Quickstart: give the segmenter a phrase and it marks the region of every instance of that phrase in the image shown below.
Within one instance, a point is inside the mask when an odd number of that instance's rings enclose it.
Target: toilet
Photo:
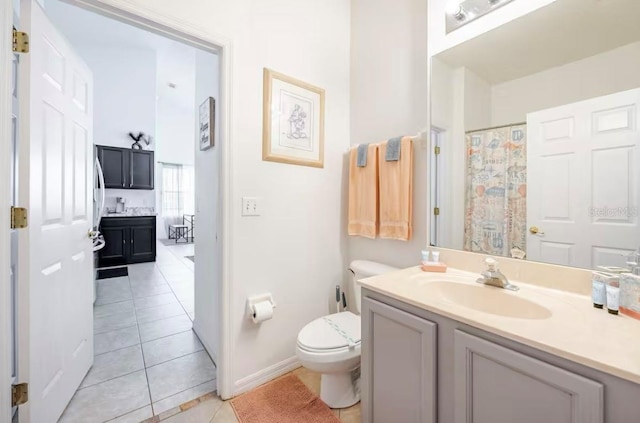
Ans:
[[[331,408],[344,408],[352,406],[360,400],[359,377],[361,350],[361,316],[350,311],[345,311],[321,317],[308,324],[298,333],[296,354],[302,365],[312,371],[321,373],[321,379],[320,398]],[[397,268],[374,262],[362,260],[354,260],[349,267],[353,275],[350,279],[350,284],[355,296],[349,308],[360,313],[361,303],[361,290],[356,281],[364,278],[378,275],[398,270]]]

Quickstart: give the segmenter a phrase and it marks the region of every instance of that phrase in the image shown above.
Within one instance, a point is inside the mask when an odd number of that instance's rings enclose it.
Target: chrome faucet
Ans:
[[[513,291],[518,291],[520,288],[510,283],[507,278],[498,268],[498,264],[496,260],[492,258],[486,258],[485,260],[486,270],[480,274],[482,277],[475,282],[487,285],[494,286],[500,288],[507,289]]]

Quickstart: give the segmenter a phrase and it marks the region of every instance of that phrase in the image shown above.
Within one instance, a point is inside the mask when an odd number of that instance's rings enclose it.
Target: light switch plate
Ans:
[[[261,198],[257,197],[242,197],[242,216],[261,216]]]

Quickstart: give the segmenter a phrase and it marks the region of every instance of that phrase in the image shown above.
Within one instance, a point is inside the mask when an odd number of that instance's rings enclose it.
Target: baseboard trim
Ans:
[[[296,355],[289,358],[250,375],[235,382],[233,396],[236,396],[252,389],[292,371],[301,366],[301,365]]]
[[[192,324],[192,328],[198,338],[213,361],[216,366],[216,370],[218,367],[218,359],[211,345],[207,342],[205,337],[202,335],[204,332],[196,320],[194,320]]]

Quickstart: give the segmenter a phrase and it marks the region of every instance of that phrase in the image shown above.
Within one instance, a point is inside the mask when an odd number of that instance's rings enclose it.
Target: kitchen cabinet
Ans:
[[[431,422],[452,423],[532,423],[543,422],[566,423],[626,423],[639,420],[640,412],[640,385],[586,365],[487,331],[363,287],[362,298],[362,355],[361,380],[362,423],[398,423]],[[596,335],[594,346],[599,342]]]
[[[106,188],[135,189],[145,189],[150,190],[154,189],[154,151],[138,150],[105,146],[97,146],[97,155],[102,166]]]
[[[129,188],[134,189],[147,189],[149,190],[154,189],[154,151],[138,150],[130,150],[130,173]]]
[[[126,188],[128,185],[128,179],[126,175],[128,172],[129,154],[129,150],[115,147],[97,146],[97,152],[103,172],[104,178],[105,188]]]
[[[135,217],[106,217],[102,219],[100,230],[104,237],[105,241],[105,246],[99,253],[99,267],[105,267],[155,261],[156,255],[156,216],[137,216]]]
[[[366,297],[363,301],[362,314],[362,401],[370,406],[363,409],[363,421],[384,423],[389,422],[436,423],[436,324]]]

